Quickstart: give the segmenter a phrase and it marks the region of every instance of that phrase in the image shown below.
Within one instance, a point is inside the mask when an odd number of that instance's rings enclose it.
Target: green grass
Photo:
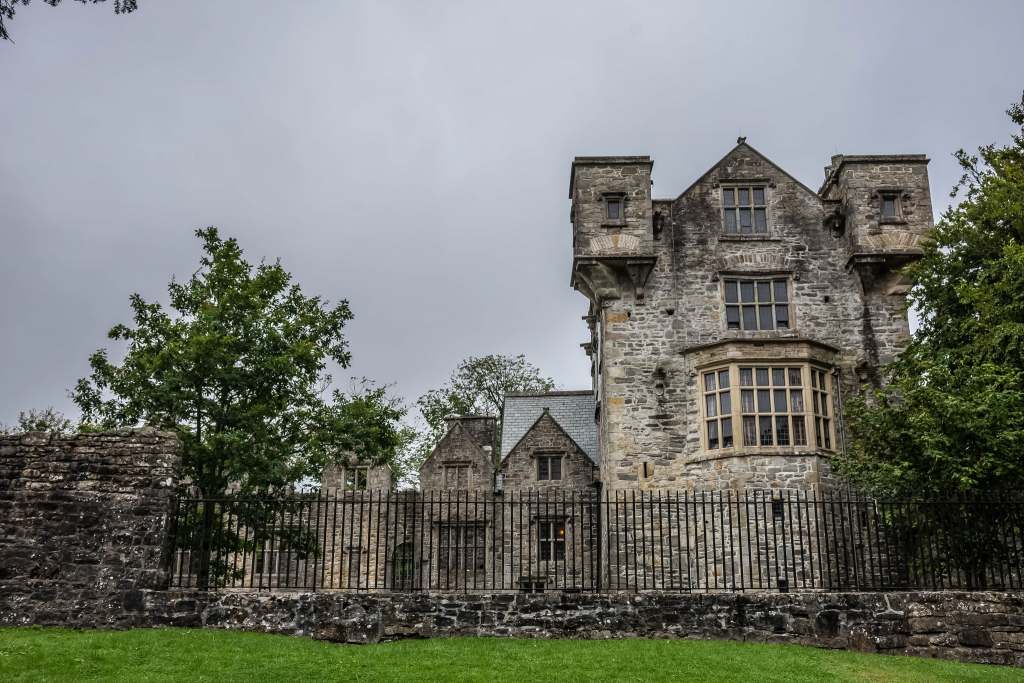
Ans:
[[[163,681],[358,680],[516,681],[679,680],[714,681],[787,681],[1024,681],[1024,673],[1008,668],[815,649],[797,646],[685,640],[559,641],[468,638],[406,641],[368,646],[337,645],[281,636],[210,630],[167,629],[114,632],[32,629],[0,629],[0,681],[75,680]]]

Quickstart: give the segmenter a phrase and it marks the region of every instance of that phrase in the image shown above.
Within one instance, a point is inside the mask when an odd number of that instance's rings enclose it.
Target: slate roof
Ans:
[[[597,425],[595,421],[596,400],[593,391],[557,391],[540,394],[520,393],[507,394],[504,399],[501,447],[501,457],[505,458],[547,408],[554,419],[595,464],[599,464]]]

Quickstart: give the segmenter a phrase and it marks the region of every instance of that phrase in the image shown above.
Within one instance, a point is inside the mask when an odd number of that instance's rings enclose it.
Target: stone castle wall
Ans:
[[[39,432],[0,437],[0,625],[47,623],[71,625],[116,626],[126,623],[125,610],[137,604],[143,589],[165,588],[168,580],[169,529],[180,460],[180,445],[175,435],[148,429],[59,437]]]

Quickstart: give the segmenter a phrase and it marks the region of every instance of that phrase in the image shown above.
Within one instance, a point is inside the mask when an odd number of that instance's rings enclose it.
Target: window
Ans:
[[[813,408],[816,441],[822,448],[831,449],[831,422],[829,406],[830,397],[829,386],[829,375],[824,371],[812,368],[811,375],[812,408]]]
[[[446,464],[443,469],[444,471],[444,487],[448,489],[468,489],[469,485],[469,464]]]
[[[726,234],[731,235],[760,235],[767,234],[767,214],[766,191],[764,186],[745,186],[743,187],[727,187],[722,189],[723,220]]]
[[[562,455],[537,455],[537,469],[538,475],[537,477],[539,481],[550,481],[561,480],[562,476],[561,467]]]
[[[618,198],[611,199],[611,198],[606,201],[606,218],[612,221],[617,221],[622,219],[622,200]]]
[[[439,537],[438,541],[439,561],[441,566],[453,571],[459,570],[464,571],[484,568],[486,545],[484,524],[474,523],[443,524],[439,526]]]
[[[727,328],[739,330],[770,330],[790,328],[790,310],[787,278],[777,279],[724,279],[724,287]]]
[[[519,583],[520,591],[524,593],[543,593],[545,589],[546,580],[533,577],[524,576],[519,578]]]
[[[880,218],[881,222],[896,222],[900,220],[900,201],[898,192],[881,192]]]
[[[728,369],[704,373],[704,395],[708,449],[731,448],[734,444],[733,440],[730,378],[730,373]]]
[[[750,448],[785,448],[810,446],[808,418],[813,418],[814,443],[818,448],[832,450],[834,421],[830,408],[831,392],[831,376],[829,372],[812,364],[738,365],[707,370],[701,375],[704,434],[707,451],[715,451],[737,447]],[[806,410],[809,401],[813,410]]]
[[[539,560],[544,561],[561,561],[565,559],[565,523],[562,519],[557,521],[549,520],[541,520],[539,524]]]
[[[366,491],[368,486],[368,467],[345,467],[345,491]]]

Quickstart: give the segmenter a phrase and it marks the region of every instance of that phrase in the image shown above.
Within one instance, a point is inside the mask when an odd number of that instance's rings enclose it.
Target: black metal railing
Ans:
[[[459,491],[403,493],[369,491],[259,498],[178,499],[173,527],[171,586],[211,589],[482,592],[533,591],[715,591],[866,590],[1022,588],[1023,504],[1017,500],[882,501],[852,496],[759,491],[708,493],[618,491],[604,493],[513,491],[496,494]]]

